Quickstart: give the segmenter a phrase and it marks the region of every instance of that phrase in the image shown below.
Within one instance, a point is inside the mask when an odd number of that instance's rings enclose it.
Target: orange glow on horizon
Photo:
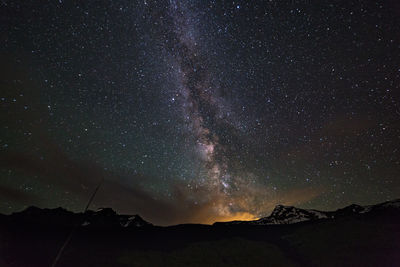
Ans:
[[[239,212],[230,215],[222,216],[218,216],[213,218],[209,218],[207,219],[203,222],[202,223],[208,224],[212,224],[216,222],[220,222],[239,221],[247,221],[256,220],[259,218],[248,212]]]

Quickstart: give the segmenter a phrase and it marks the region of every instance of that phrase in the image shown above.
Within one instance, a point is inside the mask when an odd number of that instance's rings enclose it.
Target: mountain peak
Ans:
[[[277,204],[271,214],[271,216],[276,216],[283,213],[291,211],[298,209],[292,206],[287,206],[280,204],[278,204],[278,206]]]
[[[95,213],[96,215],[109,216],[114,216],[118,214],[111,208],[107,208],[101,207],[103,208],[99,208]]]
[[[395,200],[389,201],[375,205],[365,206],[354,204],[348,206],[334,211],[321,211],[310,209],[304,209],[298,208],[291,206],[287,206],[280,204],[276,205],[270,216],[262,218],[252,221],[238,221],[222,223],[223,224],[238,224],[261,225],[291,224],[300,222],[309,221],[313,221],[321,219],[333,219],[339,217],[344,217],[356,215],[362,215],[368,213],[372,211],[390,210],[396,210],[400,209],[400,198]]]
[[[63,225],[64,226],[69,226],[80,225],[86,227],[137,227],[150,226],[152,224],[144,220],[138,215],[119,215],[111,208],[101,208],[96,211],[89,210],[84,213],[77,213],[71,212],[61,207],[52,209],[45,208],[43,209],[33,206],[31,206],[22,211],[14,213],[8,216],[11,220],[23,221],[35,224],[45,225],[47,224],[57,226]]]

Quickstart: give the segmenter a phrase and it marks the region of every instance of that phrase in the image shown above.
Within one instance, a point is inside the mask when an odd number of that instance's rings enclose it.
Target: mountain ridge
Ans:
[[[51,209],[47,208],[39,208],[34,206],[30,206],[23,210],[8,215],[0,214],[0,219],[7,219],[19,222],[29,222],[39,224],[50,224],[62,226],[99,227],[119,227],[126,228],[155,226],[152,223],[148,222],[138,215],[117,214],[112,208],[101,208],[96,211],[89,210],[84,213],[75,213],[64,208],[60,207]],[[276,206],[269,216],[263,217],[256,220],[246,221],[239,221],[241,220],[222,222],[216,222],[211,225],[279,225],[294,224],[309,221],[314,221],[355,215],[359,215],[386,209],[394,208],[400,210],[400,199],[393,200],[371,205],[362,206],[357,204],[353,204],[333,211],[322,211],[314,209],[304,209],[280,204]]]
[[[136,224],[138,216],[120,215],[108,208],[82,213],[74,213],[63,208],[51,209],[43,209],[32,207],[10,215],[0,215],[0,266],[50,266],[68,236],[72,237],[59,262],[59,267],[76,266],[232,266],[394,266],[400,261],[400,229],[400,199],[363,207],[354,204],[334,211],[323,212],[279,205],[272,211],[270,216],[253,221],[236,224],[229,223],[217,223],[213,225],[185,224],[163,227],[147,224],[143,226]],[[271,215],[275,221],[268,220]],[[264,224],[271,221],[275,224]]]
[[[30,206],[19,212],[15,212],[9,215],[2,215],[13,221],[33,223],[43,225],[50,224],[50,225],[67,227],[71,226],[92,227],[121,227],[125,228],[138,227],[143,227],[152,226],[152,224],[141,218],[138,214],[133,215],[117,214],[112,208],[101,208],[96,211],[89,210],[84,213],[75,213],[64,208],[60,207],[52,209],[46,208],[39,208],[34,206]]]
[[[240,220],[225,222],[215,222],[214,225],[232,225],[236,224],[259,225],[270,225],[289,224],[293,224],[308,221],[314,221],[324,219],[334,219],[334,218],[367,213],[375,211],[384,208],[393,208],[400,209],[400,199],[393,200],[371,205],[362,206],[357,204],[352,204],[343,208],[340,208],[334,211],[322,211],[314,209],[306,209],[298,208],[293,206],[277,205],[269,216],[260,218],[260,219],[248,221],[240,221]]]

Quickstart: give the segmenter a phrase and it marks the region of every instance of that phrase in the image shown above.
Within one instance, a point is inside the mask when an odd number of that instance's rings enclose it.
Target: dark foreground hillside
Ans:
[[[400,266],[400,210],[394,206],[370,212],[284,225],[220,224],[212,226],[200,225],[182,225],[167,227],[157,227],[150,224],[142,224],[138,227],[117,227],[113,224],[97,223],[91,227],[79,226],[74,233],[57,266],[230,266]],[[29,220],[22,216],[0,216],[0,266],[50,266],[71,228],[67,219],[68,215],[65,211],[61,217],[64,224],[60,224],[56,219],[46,221]]]

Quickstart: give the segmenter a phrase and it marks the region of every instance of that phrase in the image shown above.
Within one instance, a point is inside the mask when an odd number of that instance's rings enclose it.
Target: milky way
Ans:
[[[91,193],[101,179],[105,181],[93,202],[92,209],[108,206],[121,213],[138,213],[151,222],[164,225],[187,222],[211,223],[219,220],[250,219],[268,215],[277,203],[324,210],[336,209],[352,203],[371,204],[397,198],[400,193],[400,106],[400,25],[397,2],[371,1],[364,3],[357,1],[326,3],[303,1],[107,1],[100,3],[62,1],[22,2],[4,0],[0,4],[0,15],[4,26],[0,28],[1,105],[0,152],[0,212],[8,213],[34,205],[45,207],[62,207],[81,212]]]
[[[188,138],[189,145],[195,146],[196,155],[200,164],[196,179],[188,186],[193,187],[205,187],[208,192],[195,202],[207,202],[216,200],[206,198],[208,194],[219,199],[217,203],[213,202],[213,208],[218,215],[227,216],[235,215],[239,212],[255,212],[256,203],[251,203],[253,196],[248,196],[245,201],[238,201],[238,195],[248,195],[251,190],[255,191],[254,186],[248,183],[244,184],[240,177],[233,175],[230,171],[230,163],[226,153],[228,145],[221,144],[220,139],[229,137],[221,135],[219,129],[235,129],[232,122],[234,115],[226,101],[220,95],[220,86],[212,76],[218,74],[208,71],[208,55],[198,42],[198,32],[196,32],[196,14],[185,7],[185,3],[171,0],[168,15],[172,18],[173,45],[166,47],[166,52],[170,52],[173,56],[171,64],[175,67],[178,91],[174,100],[179,101],[182,107],[183,118],[187,126],[187,130],[192,138]],[[251,180],[253,174],[245,172],[244,180]],[[252,218],[255,214],[246,213],[242,215]],[[263,194],[265,198],[267,189],[264,187]]]

